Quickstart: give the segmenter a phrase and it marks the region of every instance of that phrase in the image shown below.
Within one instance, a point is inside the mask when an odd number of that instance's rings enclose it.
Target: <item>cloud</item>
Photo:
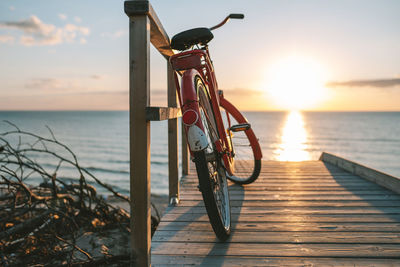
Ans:
[[[73,42],[75,38],[76,38],[78,34],[81,35],[85,36],[89,35],[90,31],[89,28],[79,26],[72,24],[66,24],[64,28],[64,39],[68,42]],[[86,39],[82,38],[80,38],[80,43],[82,44],[86,43]]]
[[[74,21],[77,23],[79,23],[83,20],[79,17],[74,17]]]
[[[88,91],[76,92],[77,95],[121,95],[128,96],[129,94],[129,90],[115,90],[117,91],[111,90],[96,90],[94,91]]]
[[[62,20],[66,20],[67,19],[67,15],[63,14],[58,14],[58,17]]]
[[[108,77],[105,75],[99,75],[95,74],[82,78],[78,78],[74,77],[68,78],[61,78],[45,77],[35,78],[29,79],[25,81],[25,88],[29,90],[29,93],[36,94],[44,94],[42,93],[51,94],[105,94],[109,93],[111,94],[116,91],[102,88],[103,87],[96,82]]]
[[[51,78],[45,77],[47,78],[36,78],[30,79],[25,82],[25,88],[29,89],[31,93],[35,93],[42,94],[44,93],[49,94],[49,93],[56,94],[61,94],[78,92],[90,90],[84,86],[84,82],[78,79],[71,78],[69,79]]]
[[[15,9],[15,7],[14,6],[10,6],[9,9],[10,11],[14,11]]]
[[[47,90],[54,90],[63,89],[67,87],[67,85],[65,83],[58,79],[50,78],[33,78],[35,79],[30,79],[25,85],[26,88],[34,89]]]
[[[37,17],[33,15],[29,18],[24,20],[16,21],[12,21],[4,22],[0,23],[0,27],[3,28],[12,28],[16,29],[21,30],[25,33],[32,34],[36,34],[39,36],[43,36],[41,37],[47,36],[57,28],[53,25],[49,24],[45,24]]]
[[[0,43],[13,43],[14,41],[14,37],[10,35],[0,35]]]
[[[72,24],[68,24],[66,25],[65,25],[64,29],[66,30],[64,31],[71,32],[78,32],[84,35],[88,35],[90,32],[89,28],[79,26]]]
[[[38,17],[33,15],[29,18],[24,20],[16,21],[0,22],[0,28],[5,28],[18,30],[24,33],[20,39],[20,43],[26,46],[39,45],[53,45],[60,44],[66,42],[73,43],[78,36],[87,36],[90,32],[89,28],[85,27],[77,26],[73,24],[67,24],[61,28],[56,27],[55,25],[43,23]],[[80,39],[81,44],[87,41],[85,40],[82,43],[82,39]]]
[[[366,80],[362,80],[340,81],[336,81],[330,82],[326,84],[328,87],[377,87],[375,88],[393,87],[400,86],[400,78],[393,78],[389,79],[382,79]]]
[[[5,110],[128,110],[129,106],[129,99],[127,96],[127,89],[126,92],[116,92],[93,94],[52,94],[22,95],[17,97],[13,96],[4,96],[0,97],[0,109]]]

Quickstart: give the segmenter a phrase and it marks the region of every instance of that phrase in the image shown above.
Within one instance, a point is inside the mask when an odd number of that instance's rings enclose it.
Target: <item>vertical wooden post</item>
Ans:
[[[179,173],[178,140],[178,118],[168,119],[168,154],[169,176],[169,197],[170,205],[174,205],[178,204],[179,200]],[[171,65],[167,60],[168,99],[168,107],[177,107],[177,97],[175,84],[174,77],[174,72]]]
[[[150,93],[149,89],[150,75],[150,23],[147,15],[139,15],[130,17],[129,23],[130,27],[129,48],[130,59],[129,63],[130,69],[129,111],[130,119],[130,187],[131,209],[131,255],[133,262],[133,266],[150,266],[151,230],[150,169],[150,124],[146,119],[146,108],[150,103]]]
[[[182,175],[188,175],[189,173],[189,156],[188,146],[187,142],[186,135],[183,122],[181,123],[182,147],[181,146],[182,154]]]

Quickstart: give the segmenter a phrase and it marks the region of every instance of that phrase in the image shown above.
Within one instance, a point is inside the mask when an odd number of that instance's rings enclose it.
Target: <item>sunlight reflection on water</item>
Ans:
[[[278,146],[278,148],[273,152],[275,156],[276,160],[283,161],[300,161],[311,160],[311,156],[307,149],[307,132],[304,125],[303,117],[300,112],[296,111],[291,111],[288,115],[284,126],[282,131],[281,142]]]

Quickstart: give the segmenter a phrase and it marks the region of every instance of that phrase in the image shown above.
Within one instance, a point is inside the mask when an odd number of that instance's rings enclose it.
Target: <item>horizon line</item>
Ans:
[[[75,109],[42,109],[44,110],[38,109],[25,109],[27,110],[21,109],[6,109],[4,110],[0,109],[0,112],[128,112],[130,111],[126,109],[116,110],[107,110],[95,109],[91,110]],[[290,112],[294,111],[305,112],[400,112],[400,108],[399,110],[240,110],[240,112]]]

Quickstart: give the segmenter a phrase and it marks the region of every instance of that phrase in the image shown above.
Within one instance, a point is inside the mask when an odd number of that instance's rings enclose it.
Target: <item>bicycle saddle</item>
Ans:
[[[214,38],[212,37],[214,37],[209,28],[196,28],[188,30],[187,30],[177,34],[172,38],[171,43],[171,48],[177,50],[181,50],[179,51],[185,50],[197,44],[205,45],[206,44]]]

